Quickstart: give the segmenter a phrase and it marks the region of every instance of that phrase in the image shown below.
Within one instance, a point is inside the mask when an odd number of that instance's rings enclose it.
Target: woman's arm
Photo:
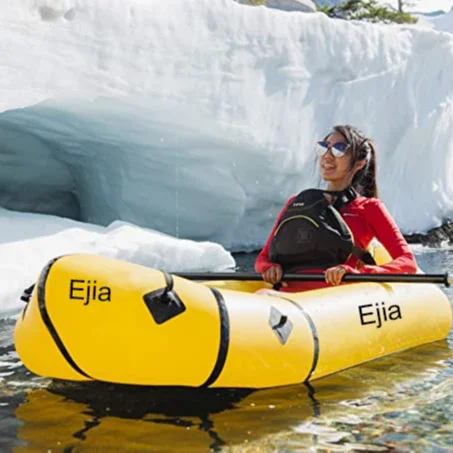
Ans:
[[[379,266],[377,265],[365,265],[358,271],[365,274],[382,273],[407,273],[412,274],[417,272],[417,263],[404,237],[390,214],[381,200],[371,198],[365,207],[365,212],[366,220],[374,234],[376,239],[384,246],[392,258],[392,261],[387,264]]]
[[[255,272],[262,273],[272,266],[277,264],[270,261],[269,254],[269,247],[275,232],[282,217],[288,205],[294,200],[295,196],[292,196],[286,203],[279,214],[269,236],[263,248],[257,257],[255,264]]]

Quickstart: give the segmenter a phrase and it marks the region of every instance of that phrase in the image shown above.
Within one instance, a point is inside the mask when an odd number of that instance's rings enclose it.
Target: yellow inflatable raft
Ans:
[[[15,331],[15,345],[21,360],[28,369],[39,375],[68,380],[95,380],[115,383],[162,386],[261,388],[294,384],[316,379],[386,355],[445,338],[451,329],[452,316],[450,303],[441,290],[432,284],[392,283],[357,283],[302,293],[286,293],[279,297],[253,294],[257,289],[266,285],[262,282],[222,282],[198,283],[142,266],[94,255],[68,255],[53,260],[42,271],[30,301],[18,320]]]

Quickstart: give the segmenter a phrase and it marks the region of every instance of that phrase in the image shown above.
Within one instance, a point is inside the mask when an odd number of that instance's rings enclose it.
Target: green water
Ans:
[[[0,321],[0,451],[29,452],[77,452],[81,451],[156,452],[201,452],[210,450],[231,452],[327,452],[348,451],[453,452],[453,333],[445,340],[372,362],[314,382],[310,386],[302,385],[258,391],[159,389],[93,383],[77,384],[48,380],[31,375],[19,362],[12,343],[14,321]],[[427,272],[439,272],[445,269],[453,269],[453,251],[416,250],[418,264]],[[246,270],[251,268],[255,256],[239,254],[237,261],[240,268]],[[453,291],[446,289],[449,299],[453,302]]]

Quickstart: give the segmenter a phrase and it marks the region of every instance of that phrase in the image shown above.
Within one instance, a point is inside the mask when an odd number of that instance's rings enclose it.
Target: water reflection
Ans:
[[[351,446],[359,444],[371,451],[390,451],[396,443],[404,444],[408,437],[403,433],[399,438],[388,437],[379,424],[390,414],[405,414],[423,392],[423,405],[436,400],[444,391],[446,369],[451,374],[452,352],[446,342],[439,342],[363,365],[312,383],[310,387],[303,385],[256,391],[242,390],[198,390],[179,388],[156,388],[89,383],[75,384],[55,381],[48,387],[30,391],[25,402],[16,409],[15,415],[24,424],[18,429],[17,437],[29,446],[16,448],[17,453],[30,448],[43,451],[50,449],[69,451],[83,447],[90,451],[157,451],[162,452],[243,450],[248,446],[253,451],[270,451],[319,447],[351,450]],[[370,426],[377,427],[381,438],[366,433]],[[369,443],[370,438],[374,439],[374,446]]]

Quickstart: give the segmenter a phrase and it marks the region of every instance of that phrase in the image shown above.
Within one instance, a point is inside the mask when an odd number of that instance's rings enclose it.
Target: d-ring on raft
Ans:
[[[18,321],[15,330],[15,345],[20,358],[27,368],[37,375],[76,381],[95,380],[115,383],[160,386],[259,388],[288,385],[314,380],[350,367],[393,353],[446,338],[451,327],[452,315],[449,301],[439,288],[430,283],[356,283],[301,293],[286,293],[279,297],[254,294],[256,290],[269,285],[261,281],[224,281],[196,282],[139,265],[94,255],[65,255],[52,261],[43,270],[28,303]]]

